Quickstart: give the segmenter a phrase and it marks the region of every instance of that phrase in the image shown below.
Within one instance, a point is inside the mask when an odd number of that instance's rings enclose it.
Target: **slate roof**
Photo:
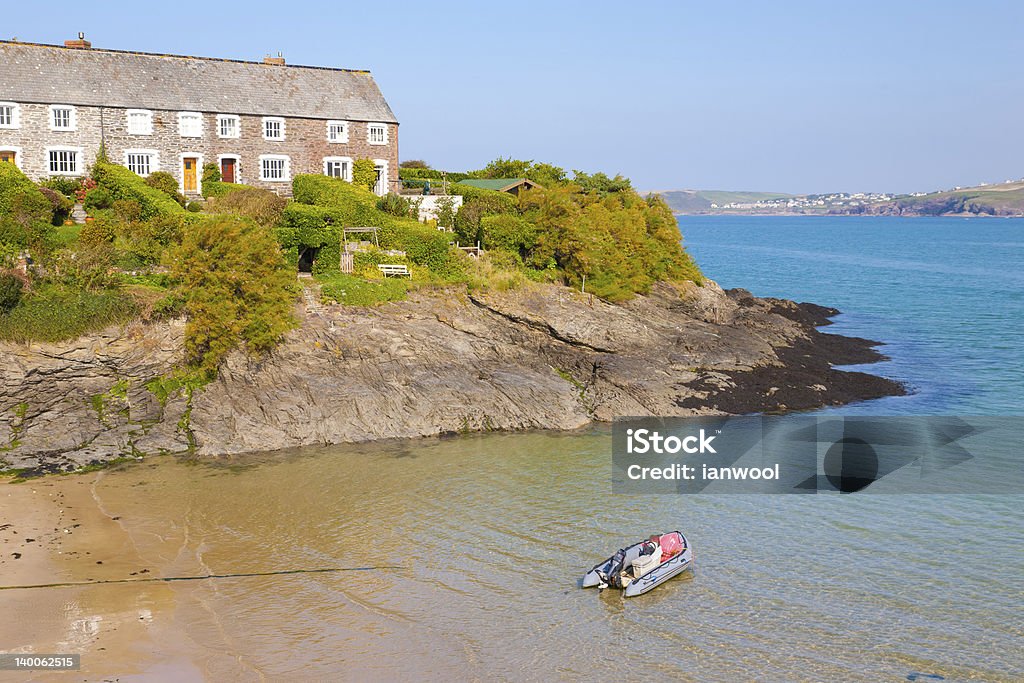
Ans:
[[[190,111],[397,123],[397,119],[368,71],[302,66],[281,66],[245,61],[96,49],[67,48],[60,46],[0,41],[0,101],[103,106],[178,111]]]

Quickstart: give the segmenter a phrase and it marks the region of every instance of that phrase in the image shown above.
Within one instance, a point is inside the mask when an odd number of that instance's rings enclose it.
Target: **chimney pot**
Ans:
[[[263,63],[269,65],[273,65],[284,66],[286,63],[285,59],[280,51],[276,57],[267,54],[263,59]]]

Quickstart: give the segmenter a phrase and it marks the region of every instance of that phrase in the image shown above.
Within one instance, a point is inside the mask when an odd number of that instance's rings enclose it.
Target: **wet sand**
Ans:
[[[175,596],[169,585],[147,582],[134,587],[123,584],[0,590],[0,652],[51,654],[81,654],[81,672],[0,672],[0,680],[80,680],[196,679],[204,676],[186,653],[184,639],[174,624]],[[95,473],[0,484],[0,583],[3,587],[144,577],[153,575],[157,568],[144,565],[117,517],[107,514],[94,496],[94,484],[103,475]]]

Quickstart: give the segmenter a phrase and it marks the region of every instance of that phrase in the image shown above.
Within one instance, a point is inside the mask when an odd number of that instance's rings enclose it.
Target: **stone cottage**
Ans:
[[[85,175],[102,144],[109,159],[143,176],[159,170],[173,174],[185,195],[201,195],[203,164],[217,163],[224,181],[263,187],[288,196],[293,175],[319,173],[351,180],[354,160],[372,158],[377,171],[376,193],[398,190],[398,121],[368,71],[287,65],[280,55],[259,62],[96,49],[81,35],[62,46],[0,41],[0,161],[13,162],[32,179]]]

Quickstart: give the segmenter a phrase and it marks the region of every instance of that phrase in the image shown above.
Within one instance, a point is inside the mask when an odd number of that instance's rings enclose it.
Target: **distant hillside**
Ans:
[[[794,195],[781,193],[738,191],[704,190],[672,190],[660,192],[675,213],[706,213],[713,212],[720,207],[732,204],[753,204],[760,202],[792,198]]]
[[[793,195],[782,193],[691,190],[676,190],[659,192],[676,214],[711,214],[720,213],[758,215],[773,214],[936,216],[953,215],[1024,216],[1024,180],[910,195],[899,195],[884,193],[853,193],[841,192],[811,195]]]
[[[973,215],[1018,216],[1024,215],[1024,181],[989,185],[910,196],[898,196],[890,202],[884,202],[867,207],[866,213],[904,215]]]

